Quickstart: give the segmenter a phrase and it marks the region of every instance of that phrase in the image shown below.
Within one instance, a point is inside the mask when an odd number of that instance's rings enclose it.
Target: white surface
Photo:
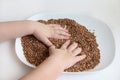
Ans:
[[[120,34],[120,0],[0,0],[0,21],[20,20],[22,20],[27,18],[30,16],[39,12],[71,12],[69,13],[75,12],[80,13],[84,13],[92,15],[99,19],[100,19],[109,25],[112,31],[115,38],[116,43],[116,47],[115,58],[113,62],[108,68],[103,70],[104,71],[98,72],[85,74],[73,75],[62,74],[58,79],[59,80],[120,80]],[[22,63],[21,62],[17,57],[15,53],[14,46],[14,40],[11,40],[6,42],[0,43],[0,80],[16,80],[31,70],[32,69],[28,67]]]
[[[97,42],[99,46],[98,48],[100,49],[100,64],[95,67],[94,69],[84,72],[84,73],[93,72],[100,71],[106,68],[112,63],[115,56],[115,49],[114,38],[112,33],[108,26],[103,22],[89,15],[78,14],[62,13],[38,13],[38,14],[31,16],[33,17],[27,18],[30,20],[35,20],[33,21],[42,20],[56,19],[65,18],[73,19],[77,22],[85,26],[92,32],[94,32],[95,36],[96,36]],[[34,69],[35,66],[29,63],[26,59],[24,55],[23,48],[21,42],[21,38],[17,38],[15,42],[15,47],[16,53],[18,57],[22,62],[30,67],[33,67]],[[78,74],[82,72],[69,72],[67,74],[69,73],[74,74]]]

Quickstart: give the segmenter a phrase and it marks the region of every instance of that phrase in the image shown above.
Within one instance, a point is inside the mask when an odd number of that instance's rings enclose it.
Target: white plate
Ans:
[[[50,13],[52,14],[48,13],[50,14],[38,14],[33,16],[28,19],[29,20],[34,20],[34,21],[42,19],[41,20],[55,19],[62,18],[68,18],[73,19],[79,23],[87,27],[89,30],[94,31],[95,31],[95,35],[96,35],[97,42],[99,45],[101,59],[100,60],[100,64],[95,67],[94,69],[87,71],[85,72],[90,72],[103,70],[104,69],[110,65],[114,58],[115,54],[115,44],[114,40],[113,35],[109,27],[103,22],[97,19],[87,15],[82,15],[78,14],[80,15],[70,14],[54,14]],[[21,43],[21,38],[17,38],[15,44],[16,53],[19,59],[25,64],[31,67],[35,67],[35,66],[26,61],[26,59],[23,53],[23,51]],[[77,72],[75,73],[79,73],[81,72]]]

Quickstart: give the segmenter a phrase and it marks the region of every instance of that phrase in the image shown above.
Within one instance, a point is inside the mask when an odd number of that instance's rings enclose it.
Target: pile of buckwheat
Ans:
[[[81,47],[82,49],[82,50],[81,54],[86,54],[86,58],[85,59],[81,61],[76,63],[76,64],[69,68],[64,71],[67,72],[75,72],[84,71],[92,69],[97,65],[100,63],[100,51],[98,47],[98,45],[96,41],[96,37],[93,32],[88,31],[88,29],[86,27],[79,24],[74,20],[68,19],[69,18],[66,18],[62,19],[51,19],[47,21],[41,20],[38,21],[45,24],[59,24],[63,27],[67,27],[66,28],[69,32],[71,35],[70,39],[72,44],[72,42],[74,42],[78,43],[78,47]],[[49,55],[48,47],[40,41],[36,39],[33,35],[28,35],[21,38],[22,42],[22,43],[24,54],[28,62],[36,66],[37,66],[45,60]],[[67,40],[64,40],[54,39],[50,38],[50,41],[58,48]],[[59,61],[58,63],[60,64]]]

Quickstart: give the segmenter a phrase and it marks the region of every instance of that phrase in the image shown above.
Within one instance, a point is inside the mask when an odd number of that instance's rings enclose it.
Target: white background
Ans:
[[[114,36],[116,44],[116,47],[115,58],[112,64],[107,68],[102,71],[94,73],[83,74],[77,75],[71,75],[63,74],[57,79],[60,80],[120,80],[120,0],[0,0],[0,21],[6,21],[19,20],[23,20],[37,13],[52,12],[58,12],[82,13],[93,15],[94,17],[98,18],[103,21],[110,26]],[[14,40],[10,40],[2,43],[0,43],[0,80],[16,80],[20,77],[32,70],[32,69],[23,64],[17,57],[15,53],[14,46]]]

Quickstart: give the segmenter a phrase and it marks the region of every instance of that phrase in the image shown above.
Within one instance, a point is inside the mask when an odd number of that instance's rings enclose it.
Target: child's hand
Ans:
[[[49,40],[48,38],[52,38],[63,39],[68,39],[70,35],[69,33],[68,35],[68,31],[61,27],[59,26],[61,25],[53,24],[48,24],[48,25],[35,21],[31,21],[25,20],[27,21],[14,21],[4,22],[0,22],[0,42],[7,40],[12,39],[19,37],[20,37],[33,34],[34,36],[48,46],[52,46],[53,45]]]
[[[63,39],[69,39],[70,35],[69,33],[68,35],[68,31],[61,27],[59,26],[61,25],[53,24],[48,24],[48,25],[36,22],[35,22],[34,26],[36,26],[36,28],[33,34],[36,38],[40,40],[45,44],[48,46],[52,46],[53,45],[48,39],[48,38],[52,38]]]
[[[60,49],[56,49],[55,46],[51,46],[49,49],[50,55],[51,58],[55,59],[56,63],[57,61],[59,65],[60,63],[62,68],[63,66],[63,69],[66,69],[72,66],[77,62],[83,60],[86,56],[87,55],[76,56],[81,52],[81,48],[77,48],[77,43],[74,43],[69,46],[68,45],[70,44],[70,40],[67,41],[62,45]]]
[[[68,46],[70,43],[69,39],[68,41],[64,43],[60,49],[57,49],[53,46],[52,45],[49,49],[50,55],[47,59],[42,62],[44,63],[42,63],[35,69],[30,73],[20,79],[21,80],[56,80],[56,79],[60,74],[60,73],[64,71],[64,69],[66,69],[70,67],[76,63],[77,62],[83,60],[86,56],[87,55],[76,56],[81,52],[81,48],[77,48],[77,43],[73,43],[72,45]]]

